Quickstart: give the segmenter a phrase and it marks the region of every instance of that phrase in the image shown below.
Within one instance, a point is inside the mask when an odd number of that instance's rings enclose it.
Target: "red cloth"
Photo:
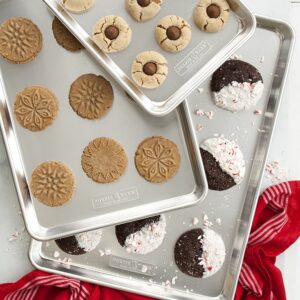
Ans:
[[[278,185],[267,189],[260,197],[256,211],[250,237],[248,243],[236,293],[235,300],[250,300],[259,299],[263,300],[267,299],[282,300],[286,299],[285,291],[281,273],[279,269],[275,267],[276,256],[280,254],[296,241],[300,234],[300,182],[294,181]],[[57,300],[150,300],[150,298],[87,283],[57,275],[53,275],[40,271],[33,271],[15,283],[5,284],[0,285],[0,300],[44,300],[46,299]]]
[[[252,300],[256,299],[265,300],[286,300],[285,290],[281,271],[275,266],[276,258],[298,239],[300,235],[300,181],[293,181],[284,183],[268,188],[260,197],[256,211],[246,251],[235,297],[235,300]]]

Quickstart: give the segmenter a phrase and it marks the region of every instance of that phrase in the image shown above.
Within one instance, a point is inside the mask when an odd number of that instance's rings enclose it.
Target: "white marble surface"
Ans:
[[[276,160],[280,161],[280,167],[286,175],[286,179],[300,179],[300,125],[299,121],[300,109],[300,102],[297,90],[299,85],[300,71],[300,4],[292,4],[287,0],[244,0],[256,14],[272,16],[286,20],[292,24],[296,31],[297,39],[295,52],[287,86],[270,153],[269,161]],[[32,269],[32,267],[27,257],[29,238],[25,230],[8,163],[2,140],[0,137],[0,252],[1,256],[0,263],[0,282],[7,282],[14,281]],[[300,241],[299,241],[278,258],[277,264],[282,271],[286,287],[287,295],[288,300],[298,300],[299,298],[296,287],[300,282]],[[16,241],[9,241],[13,233],[18,233],[19,235]],[[264,186],[271,184],[271,180],[267,178],[264,181]]]

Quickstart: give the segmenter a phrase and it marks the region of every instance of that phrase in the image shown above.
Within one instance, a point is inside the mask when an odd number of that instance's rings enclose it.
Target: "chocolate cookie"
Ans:
[[[100,118],[107,114],[111,107],[112,107],[114,96],[112,87],[109,81],[107,81],[104,77],[91,74],[85,74],[76,79],[72,84],[70,89],[69,96],[69,102],[72,108],[80,117],[92,120]]]
[[[87,176],[93,180],[98,183],[108,183],[112,182],[116,180],[123,175],[127,167],[127,156],[122,146],[111,138],[102,137],[95,139],[88,144],[84,150],[81,159],[81,164],[83,169]]]
[[[165,17],[160,21],[156,27],[155,32],[155,37],[157,42],[163,50],[170,52],[178,52],[186,48],[189,43],[190,43],[191,39],[191,28],[189,24],[182,18],[178,16],[171,15]]]
[[[20,125],[29,130],[34,132],[43,130],[50,125],[51,125],[57,116],[59,107],[58,106],[58,102],[56,97],[51,91],[44,87],[38,86],[31,86],[26,88],[21,92],[16,95],[16,99],[14,105],[14,113],[16,118]]]
[[[256,105],[256,104],[262,96],[264,88],[262,76],[256,68],[250,64],[240,60],[227,60],[213,75],[211,85],[211,90],[212,90],[216,105],[226,110],[235,111],[246,110]]]
[[[194,21],[200,30],[213,33],[221,30],[227,22],[229,17],[230,8],[226,0],[199,0],[198,4],[194,10]]]
[[[93,6],[94,6],[96,0],[61,0],[62,3],[65,8],[69,11],[73,13],[81,13],[85,12],[91,8]]]
[[[140,22],[148,20],[152,18],[159,13],[162,4],[162,0],[125,0],[125,5],[128,12],[136,21]]]
[[[227,139],[219,137],[205,140],[202,144],[200,149],[207,179],[209,188],[212,190],[221,191],[226,190],[236,185],[241,183],[244,177],[245,173],[245,163],[242,152],[240,150],[238,145],[233,141],[225,140]]]
[[[136,152],[135,157],[135,164],[139,174],[147,180],[153,183],[162,183],[167,181],[176,175],[180,166],[181,157],[177,146],[175,143],[165,138],[159,136],[155,136],[150,138],[145,139],[139,146]]]
[[[52,24],[52,30],[57,43],[67,50],[74,52],[78,51],[85,48],[81,45],[81,44],[72,34],[57,17],[54,17]]]
[[[163,84],[167,77],[168,72],[168,68],[167,61],[162,55],[157,52],[153,51],[147,51],[139,54],[134,61],[132,65],[131,71],[132,77],[135,83],[139,86],[148,89],[152,89],[157,88]]]
[[[203,230],[199,228],[188,231],[182,234],[177,241],[175,245],[174,251],[175,263],[182,272],[190,276],[198,278],[205,278],[211,276],[220,270],[224,262],[226,254],[225,247],[222,238],[211,229],[205,229]]]
[[[102,231],[103,230],[99,229],[98,230],[90,231],[78,234],[68,237],[55,240],[56,243],[61,250],[68,254],[75,255],[80,255],[91,252],[92,251],[97,247],[101,240],[102,235]]]
[[[0,26],[0,55],[6,59],[10,62],[15,64],[26,63],[32,61],[40,52],[42,48],[42,35],[40,29],[30,20],[25,18],[19,17],[14,17],[3,22]]]
[[[131,29],[127,23],[123,18],[119,16],[110,15],[102,18],[98,21],[94,27],[92,35],[93,40],[101,50],[107,53],[112,53],[121,51],[128,47],[131,41],[132,32]]]
[[[145,254],[149,253],[153,251],[159,247],[163,241],[165,234],[166,222],[165,218],[162,214],[161,216],[156,216],[132,222],[116,226],[115,229],[117,239],[121,246],[125,248],[127,252],[139,254]]]
[[[64,164],[60,162],[54,161],[46,161],[38,166],[33,172],[31,179],[30,188],[33,196],[46,205],[54,207],[55,206],[60,206],[64,204],[69,201],[72,197],[75,189],[75,179],[73,175],[71,170]]]

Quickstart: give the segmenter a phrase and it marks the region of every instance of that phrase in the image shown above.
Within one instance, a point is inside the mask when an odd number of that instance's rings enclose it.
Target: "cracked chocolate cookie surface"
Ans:
[[[167,61],[162,55],[157,52],[153,51],[147,51],[139,54],[134,61],[132,65],[131,74],[132,72],[132,77],[136,84],[142,87],[147,89],[151,89],[158,88],[166,80],[168,72],[168,66]]]
[[[125,6],[127,11],[136,21],[141,22],[146,21],[152,18],[159,13],[162,4],[162,0],[126,0],[125,2]]]
[[[128,47],[131,41],[132,33],[131,29],[125,20],[119,16],[110,15],[102,18],[98,21],[94,27],[92,35],[93,40],[101,50],[107,53],[112,53],[121,51]]]
[[[191,40],[191,28],[187,21],[180,17],[175,15],[171,15],[163,18],[156,27],[155,32],[155,37],[157,42],[163,50],[170,52],[179,52],[187,47]]]
[[[194,11],[194,21],[198,28],[203,31],[212,33],[220,31],[227,22],[229,17],[230,7],[226,0],[199,0],[199,1]]]

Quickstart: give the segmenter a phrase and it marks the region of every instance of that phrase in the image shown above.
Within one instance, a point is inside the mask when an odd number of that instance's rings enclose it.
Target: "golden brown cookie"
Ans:
[[[30,188],[33,196],[46,205],[54,207],[55,206],[60,206],[67,202],[71,199],[75,189],[75,179],[71,170],[67,166],[60,162],[54,161],[47,161],[37,166],[32,174]]]
[[[16,118],[20,125],[32,131],[41,131],[47,127],[53,122],[56,117],[58,113],[58,102],[56,97],[51,91],[44,87],[40,86],[31,86],[26,88],[21,92],[17,94],[15,103],[14,104],[14,113]]]
[[[168,181],[171,178],[176,175],[179,168],[181,159],[179,151],[175,143],[163,137],[159,136],[155,136],[150,138],[145,139],[139,146],[136,152],[135,157],[135,164],[139,174],[143,177],[148,181],[155,183],[160,183]]]
[[[26,63],[32,61],[38,54],[42,48],[42,36],[41,32],[37,26],[31,20],[20,17],[14,17],[3,22],[0,26],[0,55],[12,63],[18,64],[21,63]]]
[[[127,156],[122,146],[117,142],[110,138],[103,137],[97,138],[90,142],[83,152],[81,160],[82,167],[87,176],[99,183],[108,183],[112,182],[116,180],[123,175],[126,169],[127,165]]]
[[[107,81],[104,77],[91,74],[85,74],[76,79],[71,86],[69,94],[69,102],[71,106],[76,113],[83,118],[90,119],[97,119],[107,114],[107,113],[112,106],[114,96],[112,87],[109,81]]]
[[[60,45],[67,50],[74,52],[85,48],[81,45],[81,44],[72,34],[65,26],[57,17],[54,17],[52,24],[52,28],[54,36],[58,44]]]

